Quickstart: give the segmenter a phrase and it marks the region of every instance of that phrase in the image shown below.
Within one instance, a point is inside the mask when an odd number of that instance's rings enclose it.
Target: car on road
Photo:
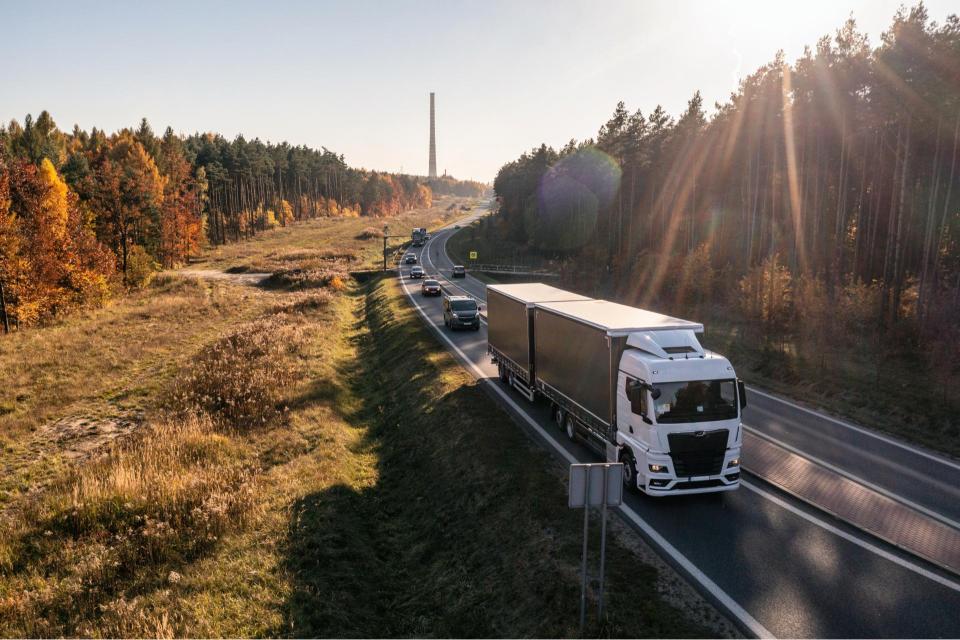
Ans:
[[[404,258],[404,264],[416,264],[418,261],[416,254],[412,253],[407,253]]]
[[[442,290],[439,281],[432,279],[425,279],[421,286],[421,292],[424,297],[431,296],[439,296],[442,294]]]
[[[466,296],[446,296],[443,300],[443,306],[444,322],[446,327],[452,329],[464,328],[467,329],[479,330],[480,326],[480,313],[481,307],[474,298]]]
[[[464,278],[466,274],[464,266],[460,265],[455,265],[452,270],[452,277],[457,278]]]
[[[420,278],[424,278],[425,274],[424,270],[421,266],[417,265],[412,267],[409,273],[409,277],[412,279]]]
[[[454,229],[460,229],[461,227],[461,225],[457,224],[454,227]]]

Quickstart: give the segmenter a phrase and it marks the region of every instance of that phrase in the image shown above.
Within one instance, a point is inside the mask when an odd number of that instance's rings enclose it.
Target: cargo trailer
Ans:
[[[548,401],[553,418],[570,439],[584,442],[610,462],[623,462],[625,486],[656,496],[734,490],[740,485],[741,412],[746,403],[744,387],[727,358],[704,349],[695,335],[703,332],[702,324],[607,301],[589,299],[523,302],[529,322],[519,322],[516,309],[523,298],[511,305],[502,300],[496,306],[488,295],[489,352],[498,365],[514,375],[510,382],[532,401]],[[525,372],[528,380],[518,385],[517,378]]]
[[[537,302],[576,301],[586,301],[590,298],[541,283],[487,285],[487,313],[495,315],[497,321],[495,325],[488,325],[488,351],[498,365],[500,380],[514,387],[529,399],[533,398],[533,376],[535,371],[533,309]]]

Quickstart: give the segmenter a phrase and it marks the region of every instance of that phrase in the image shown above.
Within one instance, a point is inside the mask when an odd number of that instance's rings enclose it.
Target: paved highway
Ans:
[[[757,636],[808,637],[960,637],[960,583],[954,576],[817,511],[755,478],[746,477],[740,490],[728,494],[655,499],[629,495],[622,512],[624,518],[749,634]],[[756,432],[832,464],[842,465],[844,472],[913,502],[944,520],[957,519],[955,495],[960,467],[952,461],[833,420],[754,390],[743,422]],[[496,372],[486,353],[486,326],[477,332],[451,332],[443,327],[440,300],[419,295],[419,281],[409,280],[403,267],[401,283],[427,323],[437,331],[441,341],[539,441],[566,461],[598,461],[593,452],[568,440],[550,420],[544,403],[532,404],[498,382]],[[428,275],[438,276],[445,287],[485,300],[485,284],[474,278],[449,280],[452,264],[444,248],[454,229],[437,231],[425,247],[416,250]]]

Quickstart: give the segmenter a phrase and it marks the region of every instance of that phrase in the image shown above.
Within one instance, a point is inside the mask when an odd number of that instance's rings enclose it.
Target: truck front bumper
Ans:
[[[640,469],[641,490],[652,496],[659,496],[706,493],[736,490],[740,485],[741,470],[739,465],[740,447],[727,451],[719,474],[689,477],[679,477],[675,474],[672,460],[669,455],[646,454],[647,469]],[[666,470],[658,472],[652,472],[648,465],[659,465]]]

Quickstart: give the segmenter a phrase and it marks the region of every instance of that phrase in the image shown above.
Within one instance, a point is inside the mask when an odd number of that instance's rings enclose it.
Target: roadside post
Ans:
[[[589,513],[591,507],[599,507],[601,511],[601,536],[600,563],[598,577],[598,619],[602,617],[603,609],[605,569],[607,506],[616,507],[622,505],[622,463],[596,463],[594,464],[574,464],[570,466],[568,497],[568,507],[573,508],[584,508],[582,557],[581,570],[580,628],[582,634],[585,625],[586,609],[586,596],[588,580],[588,551]]]

